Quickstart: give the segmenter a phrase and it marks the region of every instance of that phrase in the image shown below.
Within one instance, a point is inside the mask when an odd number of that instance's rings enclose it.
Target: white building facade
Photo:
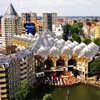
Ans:
[[[19,28],[20,30],[19,25],[20,27],[18,20],[19,22],[18,18],[19,18],[15,10],[16,9],[14,9],[12,4],[10,4],[10,5],[6,11],[6,12],[2,18],[1,21],[1,30],[3,41],[3,45],[2,46],[4,47],[11,46],[11,39],[13,35],[15,35],[19,34]]]

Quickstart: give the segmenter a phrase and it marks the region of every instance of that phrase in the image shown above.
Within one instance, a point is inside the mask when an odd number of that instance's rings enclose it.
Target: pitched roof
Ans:
[[[12,4],[10,4],[6,11],[5,16],[9,15],[13,15],[17,16],[17,13],[14,8]]]

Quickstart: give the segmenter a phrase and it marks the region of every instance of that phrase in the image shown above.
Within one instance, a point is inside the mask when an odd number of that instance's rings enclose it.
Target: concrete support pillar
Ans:
[[[65,64],[65,66],[68,67],[68,61],[66,59]]]
[[[53,64],[54,67],[56,67],[56,61],[54,61]]]

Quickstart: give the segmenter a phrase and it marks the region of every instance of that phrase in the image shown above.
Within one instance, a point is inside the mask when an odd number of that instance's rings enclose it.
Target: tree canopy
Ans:
[[[98,38],[94,40],[94,43],[98,45],[99,47],[100,45],[100,38]]]
[[[43,100],[53,100],[53,98],[51,94],[46,94],[43,98]]]
[[[72,40],[75,41],[79,42],[80,44],[81,40],[81,39],[79,35],[75,33],[72,35]]]
[[[94,61],[90,63],[89,68],[89,73],[94,75],[95,74],[100,74],[100,59],[95,59]]]
[[[69,24],[64,25],[63,28],[64,32],[63,35],[63,39],[66,41],[67,40],[69,36],[71,36],[75,34],[79,35],[82,30],[83,25],[84,24],[80,23],[75,22],[75,23],[71,25]],[[79,37],[79,36],[78,35],[78,37]],[[80,41],[80,40],[79,39],[79,41]]]
[[[24,81],[21,81],[20,89],[16,92],[15,96],[15,100],[25,100],[25,99],[27,96],[29,92],[29,85],[27,81],[26,80],[22,80]]]
[[[85,38],[83,40],[84,43],[88,45],[88,44],[92,42],[91,39]]]
[[[68,39],[69,34],[70,36],[70,31],[71,25],[67,24],[63,26],[64,33],[63,34],[63,38],[66,42]]]
[[[70,29],[71,33],[72,34],[77,33],[75,34],[79,34],[80,30],[80,27],[78,23],[76,23],[72,25]]]

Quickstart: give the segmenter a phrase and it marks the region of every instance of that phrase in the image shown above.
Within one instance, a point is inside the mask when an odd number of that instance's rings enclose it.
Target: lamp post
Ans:
[[[70,92],[68,88],[67,91],[67,99],[65,100],[69,100],[69,96]]]
[[[0,88],[0,100],[1,100],[1,86]]]

